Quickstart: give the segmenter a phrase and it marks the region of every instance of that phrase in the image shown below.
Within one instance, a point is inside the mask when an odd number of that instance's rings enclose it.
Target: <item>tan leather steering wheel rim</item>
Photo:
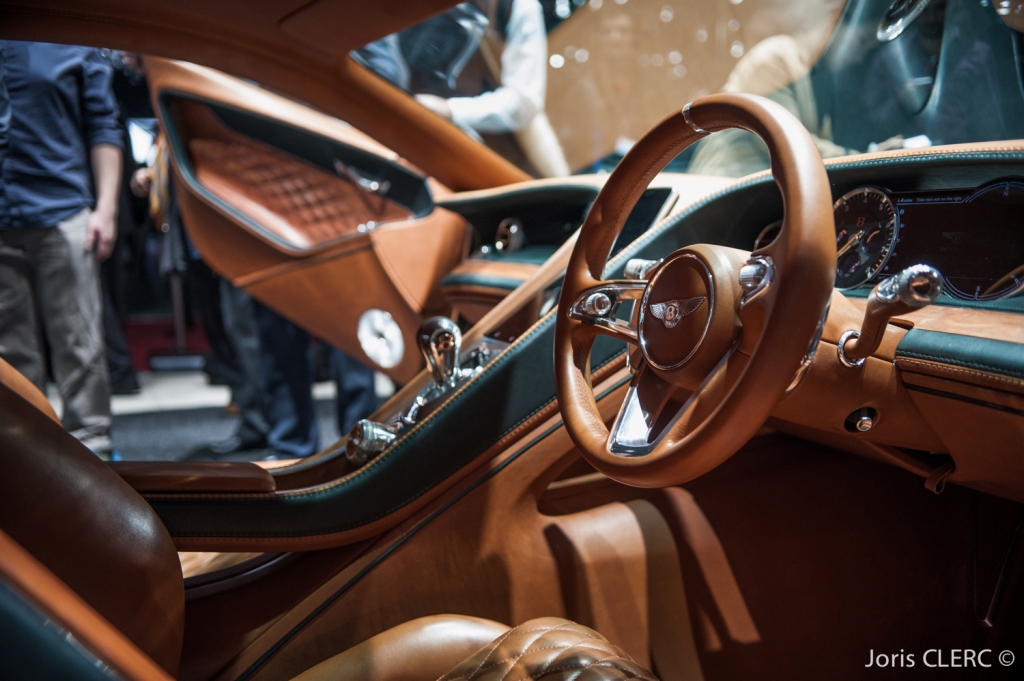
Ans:
[[[813,141],[799,121],[781,106],[761,96],[722,94],[699,99],[655,125],[627,154],[612,173],[588,213],[566,271],[556,319],[555,356],[557,399],[568,433],[584,457],[601,472],[625,484],[655,487],[686,482],[716,467],[743,446],[764,423],[791,383],[820,325],[832,291],[836,264],[831,195],[828,177]],[[768,147],[774,179],[782,195],[785,214],[780,234],[771,244],[753,253],[771,262],[770,283],[755,295],[746,296],[735,278],[748,253],[715,246],[694,246],[667,257],[661,269],[673,272],[672,286],[688,288],[704,268],[712,274],[704,278],[707,326],[696,345],[709,358],[717,349],[724,357],[702,383],[691,374],[708,368],[711,359],[672,372],[653,368],[651,354],[632,380],[638,394],[650,394],[642,380],[666,382],[674,392],[684,386],[694,394],[643,455],[613,453],[609,430],[597,409],[590,377],[589,354],[596,336],[602,332],[628,340],[629,331],[579,312],[598,286],[625,284],[601,280],[609,252],[636,202],[656,175],[683,149],[709,134],[734,127],[756,133]],[[661,327],[635,321],[633,333],[641,340]],[[698,260],[701,265],[679,275],[681,265]],[[643,311],[653,310],[645,288]],[[652,290],[660,272],[659,268],[648,287]],[[625,407],[612,430],[618,429]]]

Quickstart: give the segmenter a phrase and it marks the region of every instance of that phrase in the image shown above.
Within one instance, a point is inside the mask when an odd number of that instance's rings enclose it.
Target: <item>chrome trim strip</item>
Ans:
[[[866,357],[852,362],[846,355],[845,350],[845,344],[850,340],[860,338],[860,332],[851,330],[844,333],[840,338],[837,347],[838,358],[843,365],[849,368],[858,368],[864,365]]]
[[[797,370],[792,381],[784,393],[783,398],[789,395],[800,383],[812,365],[819,345],[830,310],[831,302],[830,298],[819,321],[815,334],[810,343],[808,349]]]
[[[770,287],[775,278],[775,269],[773,259],[769,256],[755,256],[748,260],[743,266],[761,264],[764,268],[764,273],[761,279],[753,289],[743,295],[740,302],[740,307],[743,307],[759,296]]]
[[[638,300],[646,293],[647,281],[608,281],[582,292],[571,307],[568,313],[569,318],[587,323],[605,331],[612,336],[631,343],[638,343],[638,331],[628,323],[616,318],[616,314],[621,303],[627,300]],[[587,307],[593,296],[602,295],[607,297],[609,305],[603,314]]]
[[[691,118],[690,113],[690,108],[693,102],[689,102],[683,108],[682,113],[685,121],[690,128],[695,132],[702,135],[708,135],[711,133],[696,125]]]

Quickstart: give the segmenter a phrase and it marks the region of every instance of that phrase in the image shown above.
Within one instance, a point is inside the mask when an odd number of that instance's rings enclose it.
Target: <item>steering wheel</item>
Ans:
[[[758,430],[812,358],[833,289],[836,259],[830,185],[819,154],[804,126],[782,106],[760,96],[721,94],[699,99],[661,121],[632,148],[609,177],[585,219],[565,275],[556,319],[555,364],[558,405],[569,435],[586,460],[607,476],[631,486],[659,487],[688,481],[716,467],[743,446]],[[783,197],[784,219],[776,240],[753,253],[707,244],[688,246],[669,255],[640,280],[602,281],[607,257],[630,212],[652,179],[684,148],[711,133],[730,128],[742,128],[759,136],[769,148],[772,173]],[[623,404],[610,430],[598,410],[590,377],[589,352],[598,333],[629,342],[631,355],[638,360]],[[635,301],[631,321],[618,320],[616,310],[626,300]]]

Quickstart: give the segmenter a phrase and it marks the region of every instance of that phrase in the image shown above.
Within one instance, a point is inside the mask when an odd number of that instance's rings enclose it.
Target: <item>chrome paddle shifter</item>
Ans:
[[[471,378],[476,375],[509,344],[485,337],[476,343],[462,356],[462,334],[457,324],[447,317],[432,317],[422,323],[416,333],[419,348],[432,375],[433,383],[423,388],[411,401],[399,406],[398,410],[385,418],[383,423],[365,419],[358,422],[349,433],[346,449],[346,457],[353,465],[362,466],[388,449],[401,435],[442,402],[449,395]]]

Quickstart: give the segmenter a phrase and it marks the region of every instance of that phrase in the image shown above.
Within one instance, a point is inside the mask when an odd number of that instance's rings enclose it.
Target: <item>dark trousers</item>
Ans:
[[[338,349],[331,349],[331,378],[335,381],[337,388],[336,406],[338,431],[343,435],[349,432],[357,421],[370,415],[379,406],[375,390],[374,371]]]
[[[312,392],[312,350],[309,336],[305,331],[272,310],[255,301],[253,303],[261,348],[261,362],[264,385],[264,398],[267,420],[270,427],[267,437],[269,446],[286,456],[303,457],[314,454],[318,449],[319,431]]]
[[[260,328],[257,319],[257,308],[263,308],[244,291],[231,285],[227,280],[219,279],[219,303],[224,333],[230,349],[230,365],[225,364],[225,379],[231,389],[233,399],[239,408],[240,421],[236,434],[245,446],[262,445],[269,438],[270,424],[264,390],[263,375],[263,354]]]
[[[119,390],[137,389],[138,385],[136,374],[129,347],[123,335],[121,320],[115,308],[112,297],[111,287],[106,277],[101,277],[102,285],[103,308],[102,315],[103,329],[105,344],[105,352],[111,386],[115,392]]]
[[[250,296],[219,277],[202,260],[191,260],[188,265],[188,280],[195,304],[211,349],[205,369],[212,383],[225,384],[230,388],[232,401],[238,406],[240,418],[236,434],[244,447],[264,447],[269,428],[264,411],[260,341],[255,319],[254,304]]]
[[[260,339],[263,375],[263,397],[268,425],[267,442],[275,450],[286,456],[307,457],[316,453],[319,439],[319,426],[316,421],[316,411],[312,393],[312,346],[307,333],[267,307],[254,302]],[[374,372],[340,350],[331,349],[331,376],[338,385],[337,409],[339,433],[347,433],[358,420],[369,416],[377,407],[377,394],[374,388]]]

